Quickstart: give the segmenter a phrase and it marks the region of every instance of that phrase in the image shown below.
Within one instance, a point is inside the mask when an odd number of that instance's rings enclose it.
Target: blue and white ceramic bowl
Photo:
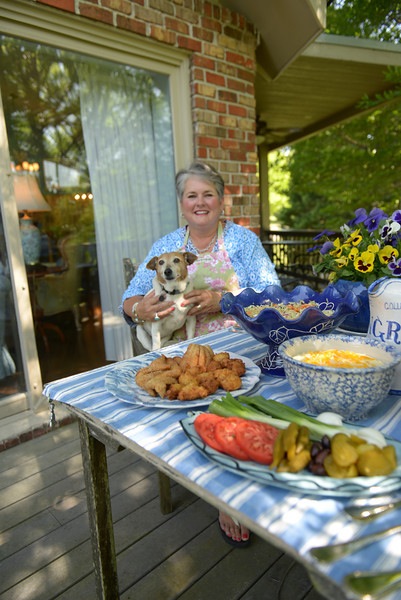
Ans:
[[[279,349],[286,376],[292,389],[299,399],[305,403],[307,411],[315,415],[326,411],[338,413],[347,421],[355,421],[363,419],[388,396],[397,364],[401,362],[401,357],[392,346],[386,345],[373,339],[369,339],[358,336],[332,334],[319,336],[304,336],[284,342]],[[370,356],[379,360],[381,365],[364,368],[339,368],[313,365],[303,362],[295,357],[308,352],[322,351],[331,349],[346,350]]]
[[[241,326],[256,339],[266,344],[267,348],[267,355],[257,364],[265,374],[277,376],[284,376],[282,361],[277,349],[281,343],[289,339],[307,334],[318,334],[327,333],[339,326],[348,315],[357,313],[359,309],[359,303],[354,293],[349,291],[342,293],[330,284],[324,291],[318,292],[307,286],[302,285],[298,286],[291,291],[286,291],[278,285],[271,285],[259,292],[251,288],[245,288],[237,296],[227,292],[222,298],[220,305],[223,313],[232,315],[240,326]],[[297,319],[288,319],[276,309],[268,306],[269,301],[275,304],[288,304],[302,302],[308,303],[312,301],[316,302],[317,306],[305,309]],[[260,306],[266,304],[266,307],[254,317],[249,316],[244,310],[251,305]],[[332,315],[324,314],[324,310],[332,310]]]

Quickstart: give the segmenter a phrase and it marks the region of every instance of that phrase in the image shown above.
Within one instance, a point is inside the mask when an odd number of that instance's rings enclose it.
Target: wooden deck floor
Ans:
[[[216,522],[216,510],[177,484],[173,488],[174,513],[166,516],[160,515],[157,476],[154,468],[127,451],[110,452],[108,456],[121,599],[152,600],[207,600],[217,598],[221,600],[323,600],[313,589],[305,570],[286,555],[255,536],[250,547],[244,550],[232,549],[220,536]],[[78,430],[75,423],[0,453],[0,600],[92,600],[96,597]]]

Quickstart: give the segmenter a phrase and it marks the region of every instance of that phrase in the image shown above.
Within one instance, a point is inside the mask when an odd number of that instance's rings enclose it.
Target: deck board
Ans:
[[[217,514],[215,509],[178,484],[172,486],[174,512],[168,515],[160,514],[157,470],[131,452],[109,450],[108,461],[121,600],[205,600],[213,596],[211,589],[223,600],[323,600],[312,588],[305,570],[286,554],[255,536],[249,549],[235,550],[224,542],[216,524]],[[0,453],[0,595],[3,600],[75,600],[96,598],[84,483],[77,425],[71,424]]]

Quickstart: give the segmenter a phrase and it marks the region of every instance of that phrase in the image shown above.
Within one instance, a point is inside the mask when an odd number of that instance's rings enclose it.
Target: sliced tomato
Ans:
[[[249,456],[245,450],[239,445],[236,439],[236,433],[237,429],[242,423],[244,419],[233,417],[228,417],[217,423],[215,427],[215,438],[222,447],[223,448],[223,452],[235,458],[242,460],[249,460]]]
[[[211,413],[202,413],[196,417],[194,421],[194,427],[200,438],[209,446],[218,451],[223,452],[222,446],[218,443],[215,437],[215,427],[218,422],[225,418]]]
[[[252,460],[259,463],[268,465],[272,463],[274,443],[279,434],[278,429],[265,423],[248,420],[244,420],[243,423],[238,424],[236,431],[236,440],[238,444],[249,457]]]

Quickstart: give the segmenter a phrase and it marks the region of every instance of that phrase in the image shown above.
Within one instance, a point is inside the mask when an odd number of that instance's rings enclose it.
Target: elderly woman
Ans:
[[[268,284],[278,284],[278,278],[273,265],[256,234],[251,231],[224,218],[224,181],[219,173],[209,165],[196,161],[188,169],[179,171],[176,177],[176,188],[182,214],[188,224],[172,232],[155,242],[123,295],[123,314],[128,323],[132,325],[141,321],[153,321],[157,316],[162,319],[175,309],[172,302],[162,301],[153,292],[147,294],[152,288],[153,272],[146,268],[146,264],[154,256],[173,251],[188,251],[197,255],[198,259],[188,268],[194,289],[185,295],[185,303],[193,305],[188,314],[196,316],[196,336],[230,326],[234,322],[220,311],[221,294],[230,291],[234,293],[247,286],[262,291]],[[223,535],[227,542],[240,546],[246,545],[249,540],[249,531],[223,512],[219,514],[219,523]],[[182,331],[176,334],[176,340],[185,339]]]
[[[220,312],[220,302],[222,294],[228,291],[235,292],[242,288],[249,287],[260,290],[273,283],[279,282],[273,265],[256,234],[245,228],[223,218],[224,212],[224,182],[220,174],[210,166],[203,163],[195,162],[188,169],[179,171],[176,177],[176,187],[182,213],[187,224],[155,242],[123,295],[123,310],[127,321],[134,326],[134,321],[153,321],[156,314],[162,319],[175,309],[171,302],[160,301],[154,293],[144,296],[152,287],[153,272],[146,268],[147,262],[154,256],[173,251],[187,251],[195,253],[198,257],[194,264],[188,266],[194,289],[186,295],[186,304],[194,304],[189,313],[197,316],[196,336],[223,328],[232,321]],[[134,319],[131,312],[136,304]]]

